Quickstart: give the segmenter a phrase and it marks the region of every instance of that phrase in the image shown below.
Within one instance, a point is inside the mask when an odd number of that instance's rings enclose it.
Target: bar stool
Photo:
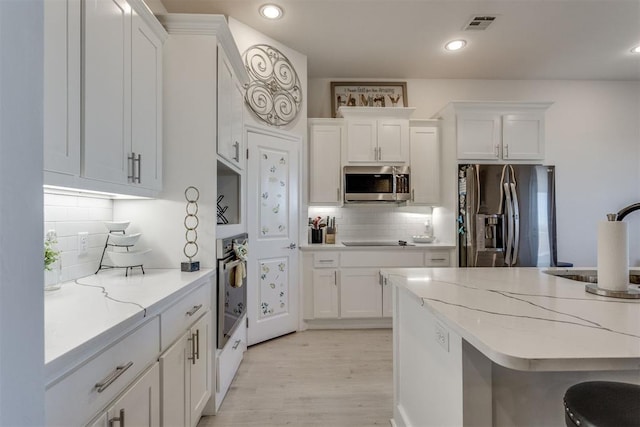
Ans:
[[[601,381],[591,381],[576,384],[567,389],[564,397],[565,421],[567,427],[640,427],[640,385],[617,382]]]

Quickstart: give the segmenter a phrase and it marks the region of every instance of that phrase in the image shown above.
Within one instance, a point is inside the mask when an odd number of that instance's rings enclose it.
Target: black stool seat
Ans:
[[[566,427],[640,427],[640,385],[616,382],[602,381],[592,381],[577,384],[570,387],[566,392],[564,397],[565,415]]]

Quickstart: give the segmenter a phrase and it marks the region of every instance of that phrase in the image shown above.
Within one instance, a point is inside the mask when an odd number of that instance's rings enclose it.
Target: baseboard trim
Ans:
[[[381,318],[379,319],[321,319],[305,320],[306,329],[387,329],[392,328],[392,318]]]

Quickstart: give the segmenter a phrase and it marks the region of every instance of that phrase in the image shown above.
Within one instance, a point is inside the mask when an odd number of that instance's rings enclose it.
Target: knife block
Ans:
[[[336,232],[336,228],[334,227],[328,227],[326,232],[325,239],[325,243],[328,244],[335,244]]]

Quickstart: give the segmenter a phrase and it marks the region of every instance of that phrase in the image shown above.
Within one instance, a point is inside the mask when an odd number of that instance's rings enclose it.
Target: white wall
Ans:
[[[459,80],[407,80],[408,105],[417,108],[412,118],[430,118],[449,102],[457,100],[554,101],[546,116],[546,163],[556,165],[557,180],[558,260],[571,262],[578,266],[596,266],[597,250],[597,222],[606,218],[605,213],[614,212],[640,199],[640,82]],[[309,117],[330,117],[330,79],[309,79]],[[640,266],[640,212],[629,216],[630,265]]]
[[[43,198],[42,194],[43,112],[43,0],[2,0],[0,4],[0,279],[0,426],[44,426],[44,311],[43,280]]]

